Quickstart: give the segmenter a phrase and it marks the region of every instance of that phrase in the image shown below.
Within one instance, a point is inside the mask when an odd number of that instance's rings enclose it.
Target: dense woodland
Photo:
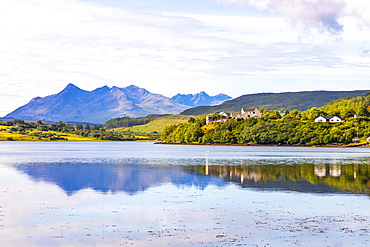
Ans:
[[[278,111],[270,111],[262,108],[263,118],[232,119],[225,123],[217,122],[206,126],[206,116],[202,116],[196,119],[190,118],[188,122],[183,124],[168,126],[162,133],[161,141],[168,143],[193,143],[212,144],[216,143],[235,144],[252,144],[275,145],[315,145],[338,144],[346,144],[353,143],[357,136],[361,141],[365,141],[370,135],[370,93],[364,97],[344,98],[332,102],[321,108],[314,107],[306,111],[301,112],[297,110],[287,111],[282,114]],[[343,123],[315,123],[314,119],[321,115],[336,115],[347,120]],[[223,118],[217,112],[212,115],[216,118]]]

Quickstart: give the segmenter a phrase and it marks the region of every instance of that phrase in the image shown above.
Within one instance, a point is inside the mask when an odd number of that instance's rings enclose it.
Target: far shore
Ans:
[[[334,144],[318,145],[300,144],[302,145],[296,144],[239,144],[217,143],[211,143],[213,144],[205,143],[171,143],[163,142],[152,140],[0,140],[0,142],[154,142],[154,144],[178,145],[188,145],[211,146],[252,146],[281,147],[326,147],[349,148],[370,148],[370,145],[365,143],[357,144],[350,144],[346,145],[342,144]]]
[[[318,145],[314,145],[304,144],[300,145],[296,144],[288,145],[290,144],[237,144],[217,143],[208,144],[206,143],[172,143],[160,142],[156,142],[153,144],[157,144],[178,145],[191,145],[212,146],[269,146],[274,147],[272,146],[281,147],[336,147],[347,148],[354,147],[365,148],[369,148],[370,146],[370,145],[364,143],[360,144],[351,144],[347,145],[341,144],[336,144]]]
[[[0,142],[155,142],[155,140],[0,140]]]

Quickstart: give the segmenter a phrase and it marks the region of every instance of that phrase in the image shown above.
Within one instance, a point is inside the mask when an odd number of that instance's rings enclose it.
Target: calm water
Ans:
[[[370,149],[279,147],[182,146],[172,145],[157,145],[149,143],[99,142],[1,142],[0,150],[0,246],[246,246],[370,246]]]

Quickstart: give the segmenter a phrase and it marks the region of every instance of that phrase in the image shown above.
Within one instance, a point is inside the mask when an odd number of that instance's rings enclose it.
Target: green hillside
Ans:
[[[146,124],[133,126],[127,128],[123,128],[115,129],[115,131],[119,131],[119,130],[132,132],[135,133],[146,133],[146,134],[155,132],[160,133],[162,132],[164,128],[170,125],[183,123],[188,121],[189,117],[190,116],[174,115],[165,115],[167,116],[162,116],[155,119]]]
[[[348,97],[335,100],[329,103],[322,107],[322,108],[327,114],[328,115],[335,115],[340,116],[343,118],[347,118],[355,115],[360,116],[369,116],[370,97],[370,93],[369,93],[364,97],[354,97],[352,98]]]
[[[204,115],[184,124],[172,125],[164,129],[160,140],[166,143],[221,144],[266,145],[324,145],[341,146],[346,145],[355,146],[369,144],[370,132],[370,92],[364,96],[348,97],[335,100],[320,108],[313,107],[306,111],[301,112],[297,110],[287,111],[283,114],[279,114],[277,110],[270,111],[266,109],[262,110],[263,117],[240,118],[238,119],[225,119],[225,116],[215,113],[213,115],[214,121],[210,123],[206,123],[206,116]],[[315,119],[321,115],[325,116],[332,115],[338,116],[346,120],[343,122],[332,123],[326,122],[315,122]]]
[[[290,110],[296,109],[300,111],[304,111],[314,107],[321,107],[332,101],[340,98],[349,97],[364,96],[370,90],[358,90],[356,91],[316,91],[296,92],[274,93],[266,93],[250,94],[241,96],[232,100],[227,101],[222,104],[215,106],[202,106],[186,110],[181,113],[183,115],[193,115],[197,116],[209,114],[219,111],[239,112],[242,107],[250,107],[265,108],[269,110],[278,110],[282,112],[287,109]]]

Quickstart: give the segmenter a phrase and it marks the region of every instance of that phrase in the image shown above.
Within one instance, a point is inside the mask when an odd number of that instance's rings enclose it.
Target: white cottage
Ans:
[[[337,116],[320,116],[318,117],[313,121],[318,122],[323,122],[336,123],[345,122],[345,120]]]
[[[260,109],[254,108],[242,108],[241,111],[242,118],[257,117],[262,117],[262,113],[258,110]]]

